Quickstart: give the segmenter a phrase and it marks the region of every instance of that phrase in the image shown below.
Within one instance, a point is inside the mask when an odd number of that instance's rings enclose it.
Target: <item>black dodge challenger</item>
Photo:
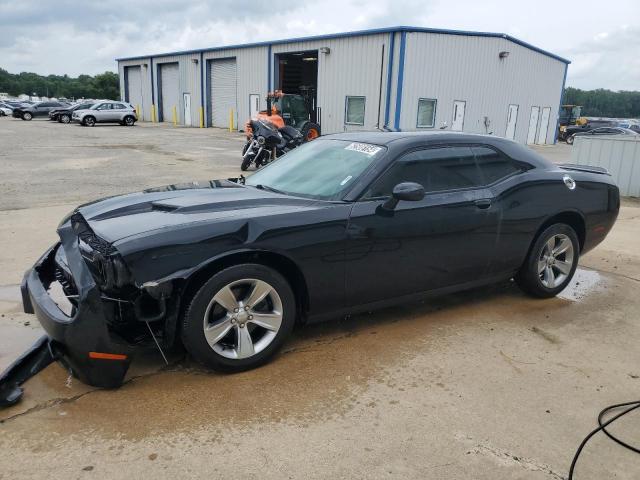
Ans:
[[[22,287],[24,312],[34,313],[48,334],[0,377],[6,403],[20,397],[20,383],[53,360],[59,360],[83,381],[96,386],[112,387],[120,385],[137,348],[149,345],[162,351],[180,342],[195,359],[216,370],[241,371],[266,363],[284,343],[295,324],[362,311],[431,294],[440,294],[513,278],[524,291],[539,298],[553,297],[566,287],[577,268],[579,256],[601,242],[613,226],[619,210],[619,190],[605,170],[591,167],[554,165],[526,147],[502,138],[446,132],[420,133],[375,133],[334,134],[308,143],[246,178],[168,186],[101,200],[78,207],[58,227],[60,242],[49,249],[26,274]]]

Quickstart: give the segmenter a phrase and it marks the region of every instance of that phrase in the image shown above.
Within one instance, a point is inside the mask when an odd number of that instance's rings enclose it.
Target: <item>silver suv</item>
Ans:
[[[84,126],[95,126],[96,123],[119,123],[122,125],[133,126],[138,119],[134,107],[125,102],[107,101],[98,101],[90,109],[77,110],[73,112],[72,120],[79,123]]]

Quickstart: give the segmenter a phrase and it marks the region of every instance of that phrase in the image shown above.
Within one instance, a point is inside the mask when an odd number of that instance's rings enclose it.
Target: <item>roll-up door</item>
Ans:
[[[142,81],[141,66],[132,66],[130,67],[125,67],[126,71],[125,77],[127,82],[126,89],[125,101],[131,104],[134,108],[138,109],[141,116],[144,109],[144,105],[142,91]]]
[[[179,92],[179,72],[178,63],[160,64],[161,88],[161,121],[166,122],[173,122],[173,109],[176,108],[176,112],[179,112],[179,101],[180,97]]]
[[[218,127],[229,128],[230,118],[230,112],[233,111],[234,121],[234,127],[237,127],[235,119],[237,115],[237,76],[236,59],[213,60],[211,64],[211,73],[210,77],[211,93],[211,119],[213,127]]]

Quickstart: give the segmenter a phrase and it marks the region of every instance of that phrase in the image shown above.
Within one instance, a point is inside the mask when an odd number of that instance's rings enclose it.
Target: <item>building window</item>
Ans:
[[[418,102],[417,117],[417,128],[433,128],[435,124],[435,119],[436,107],[437,101],[434,99],[420,98]]]
[[[346,103],[345,124],[352,125],[364,125],[365,111],[365,101],[366,97],[362,96],[346,96]]]

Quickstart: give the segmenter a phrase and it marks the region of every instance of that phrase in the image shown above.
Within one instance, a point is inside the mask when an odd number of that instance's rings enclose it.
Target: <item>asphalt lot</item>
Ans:
[[[27,383],[23,403],[0,412],[0,479],[35,478],[315,478],[564,479],[577,444],[596,424],[596,414],[607,405],[636,399],[640,391],[640,295],[640,201],[625,200],[616,227],[602,245],[581,259],[581,270],[562,298],[534,301],[509,283],[301,329],[271,365],[243,374],[219,375],[175,355],[167,368],[156,353],[144,357],[130,372],[129,381],[119,390],[97,390],[70,379],[61,366],[53,365]],[[99,126],[92,128],[0,117],[0,370],[42,334],[34,317],[22,313],[17,286],[24,272],[56,238],[55,228],[60,219],[77,204],[100,197],[168,183],[239,175],[241,135],[226,132],[143,124],[135,127]],[[575,475],[582,479],[639,479],[640,458],[599,435],[586,447]],[[633,413],[613,430],[638,445],[640,413]],[[568,161],[569,146],[539,147],[540,152],[557,162]]]

